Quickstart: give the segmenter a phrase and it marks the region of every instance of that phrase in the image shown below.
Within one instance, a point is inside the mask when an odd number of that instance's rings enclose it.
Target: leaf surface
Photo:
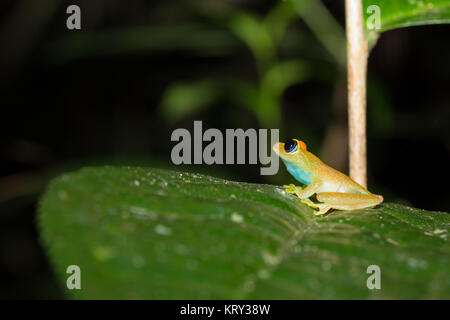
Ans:
[[[63,175],[53,181],[41,201],[39,223],[43,242],[64,288],[68,277],[66,270],[69,265],[78,265],[81,269],[81,290],[65,290],[69,297],[91,299],[301,299],[387,298],[420,299],[450,298],[448,227],[450,223],[450,215],[442,212],[429,212],[391,203],[383,204],[377,208],[351,211],[336,211],[325,217],[315,217],[310,209],[277,186],[233,182],[197,174],[133,167],[90,167]],[[366,285],[369,265],[378,265],[381,270],[381,290],[369,290]]]

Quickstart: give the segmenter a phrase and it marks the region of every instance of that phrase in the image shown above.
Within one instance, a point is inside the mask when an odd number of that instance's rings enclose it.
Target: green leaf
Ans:
[[[162,112],[167,120],[173,123],[192,113],[206,108],[211,105],[217,100],[219,99],[222,93],[222,88],[214,80],[205,80],[200,82],[188,83],[177,82],[171,85],[167,88],[161,101]]]
[[[379,7],[381,18],[381,27],[377,32],[382,32],[393,29],[410,26],[449,23],[450,21],[450,0],[364,0],[363,4],[365,19],[366,23],[375,12],[368,9],[369,7],[375,5]]]
[[[229,26],[232,32],[248,46],[256,60],[261,73],[268,67],[275,58],[276,54],[276,50],[274,40],[270,31],[267,26],[263,22],[261,18],[253,14],[242,12],[238,12],[231,17],[229,24]]]
[[[271,92],[276,95],[281,95],[291,85],[305,81],[311,74],[309,65],[306,62],[298,60],[286,60],[275,65],[267,71],[262,80],[261,87],[262,85],[263,90],[267,90]]]
[[[64,288],[68,275],[65,271],[69,265],[78,265],[81,269],[81,290],[64,290],[72,298],[148,298],[152,299],[211,298],[237,299],[366,298],[429,298],[450,299],[448,227],[450,223],[450,215],[442,212],[429,212],[387,202],[374,209],[334,212],[324,217],[314,217],[311,209],[300,203],[296,197],[286,194],[280,187],[227,181],[197,174],[131,167],[93,167],[63,175],[52,182],[41,202],[39,222],[43,242]],[[381,269],[381,290],[369,290],[366,285],[369,265],[378,265]]]
[[[273,8],[269,11],[265,18],[263,23],[265,27],[272,35],[273,41],[278,45],[281,41],[285,35],[286,31],[290,24],[294,22],[297,16],[295,11],[292,6],[290,2],[285,1],[281,1],[276,3]]]
[[[51,43],[47,48],[48,62],[63,64],[76,59],[141,53],[164,54],[168,52],[183,52],[203,57],[229,55],[240,43],[225,29],[212,27],[208,25],[179,23],[181,24],[164,25],[138,26],[100,31],[88,31],[81,33],[71,33]]]
[[[297,13],[303,20],[326,49],[335,60],[339,66],[344,68],[346,65],[346,50],[345,43],[346,45],[345,32],[341,26],[328,10],[322,1],[312,0],[291,0],[292,5]]]

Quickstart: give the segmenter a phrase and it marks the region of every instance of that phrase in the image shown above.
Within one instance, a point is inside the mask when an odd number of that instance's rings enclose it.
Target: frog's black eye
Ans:
[[[293,140],[289,140],[285,142],[284,149],[286,153],[293,153],[297,151],[298,147],[297,141]]]

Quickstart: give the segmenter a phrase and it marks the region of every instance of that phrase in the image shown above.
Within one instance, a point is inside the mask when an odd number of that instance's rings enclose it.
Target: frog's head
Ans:
[[[290,163],[298,161],[302,159],[302,156],[307,149],[304,142],[297,139],[291,139],[285,142],[279,142],[274,145],[273,149],[278,156],[284,161],[290,162]]]

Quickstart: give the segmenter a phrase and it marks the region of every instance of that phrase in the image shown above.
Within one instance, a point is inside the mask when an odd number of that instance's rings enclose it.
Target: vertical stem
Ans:
[[[365,33],[363,15],[362,0],[346,0],[346,25],[347,47],[348,99],[349,144],[349,155],[350,177],[366,188],[367,183],[366,162],[366,74],[368,54],[368,46]]]

